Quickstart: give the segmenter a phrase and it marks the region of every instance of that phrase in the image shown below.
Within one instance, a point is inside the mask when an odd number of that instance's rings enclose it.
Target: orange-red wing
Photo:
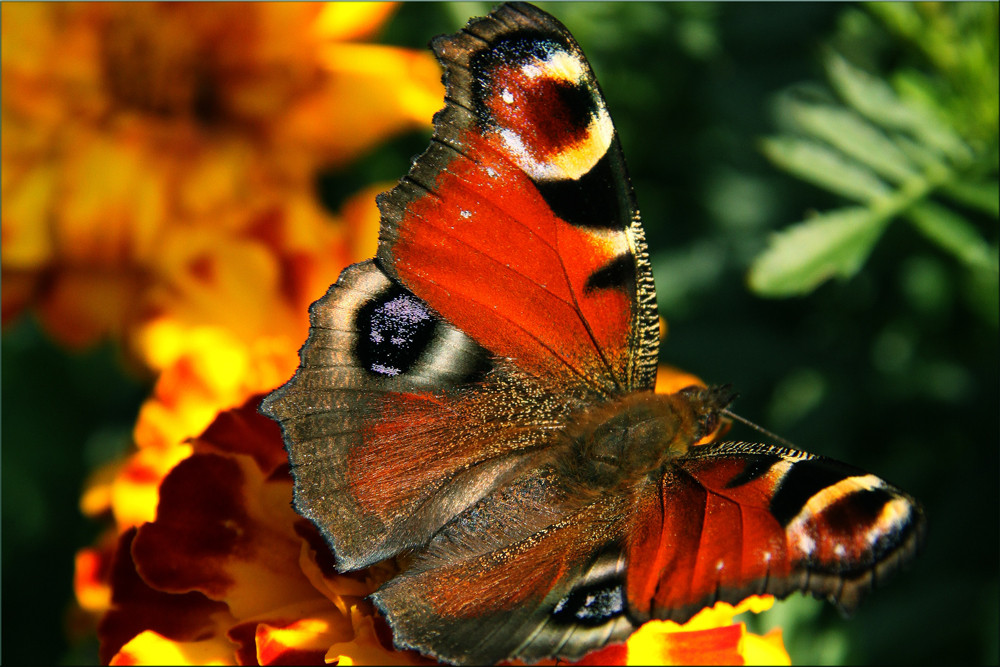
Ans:
[[[381,267],[444,318],[496,356],[509,359],[533,377],[556,379],[569,389],[584,387],[606,395],[625,389],[652,389],[657,353],[657,320],[652,280],[641,229],[618,140],[597,84],[582,52],[562,26],[532,8],[505,6],[456,35],[437,39],[433,48],[446,69],[447,107],[436,117],[434,141],[396,188],[380,199],[382,222],[378,259]],[[543,38],[537,31],[540,20],[549,29]]]
[[[628,586],[629,605],[639,617],[684,620],[716,601],[737,602],[753,594],[771,594],[782,597],[798,590],[829,598],[847,610],[853,608],[870,588],[912,554],[923,532],[923,512],[912,499],[873,475],[829,459],[781,448],[739,442],[693,448],[689,454],[668,464],[657,488],[651,486],[641,493],[630,531]]]

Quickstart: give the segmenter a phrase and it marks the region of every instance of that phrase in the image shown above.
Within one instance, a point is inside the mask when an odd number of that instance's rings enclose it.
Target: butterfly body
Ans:
[[[588,63],[567,29],[531,5],[513,3],[432,44],[445,69],[446,107],[436,116],[432,144],[394,189],[378,198],[382,217],[377,257],[350,267],[310,311],[311,328],[295,378],[266,398],[262,410],[281,423],[295,482],[295,508],[319,528],[344,571],[404,553],[407,568],[371,596],[393,627],[395,643],[453,663],[492,663],[506,659],[577,658],[610,642],[621,641],[650,618],[684,620],[717,601],[737,602],[752,594],[810,592],[851,609],[872,586],[913,555],[924,527],[917,502],[875,476],[840,463],[789,449],[748,443],[704,444],[733,395],[727,388],[694,387],[667,396],[653,393],[659,344],[655,292],[641,225],[614,126]]]
[[[665,464],[671,460],[686,453],[700,439],[710,434],[718,423],[718,411],[726,405],[717,398],[726,393],[715,390],[697,390],[669,395],[639,392],[594,407],[572,417],[562,432],[570,443],[560,462],[567,477],[578,477],[584,483],[589,483],[601,488],[613,488],[619,484],[643,483],[648,476],[659,477]]]

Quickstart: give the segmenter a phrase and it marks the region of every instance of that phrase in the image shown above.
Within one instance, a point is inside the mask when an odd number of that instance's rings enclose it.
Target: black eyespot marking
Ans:
[[[761,455],[757,456],[748,457],[748,463],[744,469],[725,484],[726,489],[733,488],[747,484],[765,475],[775,463],[782,460],[780,456],[774,455]]]
[[[566,126],[578,130],[584,130],[590,125],[591,119],[597,115],[598,109],[593,91],[585,85],[571,83],[567,81],[558,81],[553,84],[553,93],[557,101],[555,108],[568,114],[562,118]]]
[[[584,287],[584,292],[588,293],[602,289],[628,288],[636,284],[636,271],[635,258],[630,252],[616,257],[607,264],[591,274],[588,278]]]
[[[811,459],[794,463],[783,478],[770,504],[770,511],[783,526],[787,526],[799,513],[806,502],[818,492],[847,478],[866,474],[859,469],[837,462],[826,459]]]
[[[491,74],[501,65],[514,69],[533,61],[546,61],[559,51],[572,52],[568,45],[538,31],[525,30],[508,35],[497,41],[489,48],[473,55],[469,65],[473,75],[472,95],[475,106],[474,112],[480,122],[489,125],[493,119],[486,102],[497,94],[497,84]],[[598,111],[597,102],[592,92],[584,86],[574,85],[569,82],[563,82],[554,89],[563,110],[570,115],[563,120],[571,127],[585,128]]]
[[[895,497],[893,493],[886,489],[880,488],[874,488],[852,493],[838,500],[822,512],[824,522],[836,533],[848,534],[853,531],[859,526],[874,526],[877,522],[885,505],[891,502]]]
[[[393,285],[372,299],[358,310],[355,323],[358,334],[355,352],[362,368],[375,376],[392,377],[403,374],[410,370],[433,339],[438,322],[426,305],[406,289],[398,285]]]
[[[613,145],[588,172],[576,180],[535,181],[536,186],[548,205],[559,218],[575,226],[600,229],[623,229],[628,227],[628,212],[631,208],[627,195],[618,188],[620,178],[612,161],[617,152]],[[625,169],[622,164],[617,169]]]
[[[558,602],[552,613],[553,620],[563,623],[590,626],[600,626],[625,613],[625,595],[622,583],[619,579],[597,581],[577,588]]]

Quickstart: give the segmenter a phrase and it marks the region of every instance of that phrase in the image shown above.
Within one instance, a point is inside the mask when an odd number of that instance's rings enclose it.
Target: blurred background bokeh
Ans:
[[[749,623],[781,626],[793,663],[997,663],[1000,507],[997,225],[997,4],[540,3],[573,32],[592,62],[620,134],[651,248],[660,312],[670,325],[660,359],[741,392],[735,410],[807,450],[865,467],[916,496],[927,510],[928,538],[919,558],[845,621],[831,605],[797,596]],[[3,3],[2,651],[6,662],[85,664],[97,660],[92,618],[74,597],[74,554],[101,538],[101,511],[125,512],[94,477],[165,431],[162,415],[177,413],[166,378],[207,377],[214,411],[284,381],[305,330],[281,324],[285,311],[300,313],[342,267],[375,249],[374,192],[398,179],[427,144],[438,76],[424,54],[427,41],[489,11],[490,3],[408,4],[359,18],[351,13],[192,6],[163,13],[114,7],[51,11]],[[207,364],[250,364],[277,357],[251,380],[227,380]],[[737,426],[731,437],[760,440],[760,435]],[[837,246],[833,258],[815,250]]]

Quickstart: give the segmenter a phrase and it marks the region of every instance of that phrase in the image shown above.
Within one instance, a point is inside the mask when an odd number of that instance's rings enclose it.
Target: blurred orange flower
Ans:
[[[372,254],[378,216],[370,190],[345,203],[343,216],[322,209],[315,195],[315,175],[320,169],[341,166],[395,133],[428,127],[443,95],[438,67],[429,53],[359,42],[373,36],[395,9],[394,3],[325,4],[321,3],[3,3],[2,11],[2,182],[2,299],[4,324],[30,310],[55,340],[74,349],[108,337],[117,340],[133,366],[156,380],[135,427],[136,453],[94,472],[80,502],[86,515],[114,517],[113,533],[77,556],[76,592],[81,609],[98,615],[107,609],[111,593],[107,577],[114,535],[154,519],[161,480],[193,451],[187,440],[203,431],[220,412],[290,377],[308,326],[307,305],[322,295],[344,266]]]
[[[151,519],[155,503],[135,502],[140,491],[155,497],[158,480],[190,451],[183,442],[202,431],[219,411],[280,383],[291,374],[308,325],[307,308],[349,263],[362,259],[375,238],[377,211],[367,190],[361,204],[348,202],[349,220],[323,210],[316,199],[314,180],[318,169],[343,164],[394,133],[428,125],[442,98],[439,69],[430,54],[354,41],[372,36],[395,9],[393,4],[251,3],[196,4],[186,3],[20,3],[3,5],[2,290],[4,323],[31,308],[54,339],[75,348],[109,336],[119,339],[130,358],[157,379],[154,392],[141,411],[134,438],[142,451],[111,474],[98,472],[82,503],[92,516],[112,508],[121,530]]]
[[[340,266],[348,258],[330,245],[343,242],[333,217],[318,209],[311,192],[318,167],[343,164],[392,134],[427,125],[442,96],[439,71],[430,54],[351,41],[372,35],[393,10],[392,4],[241,3],[16,3],[3,5],[2,210],[3,320],[34,307],[47,330],[62,343],[80,347],[107,335],[124,338],[130,351],[147,352],[134,338],[147,320],[163,315],[225,325],[240,321],[239,331],[260,329],[253,317],[276,320],[270,307],[274,297],[305,298],[327,268]],[[303,248],[317,266],[304,265]]]

